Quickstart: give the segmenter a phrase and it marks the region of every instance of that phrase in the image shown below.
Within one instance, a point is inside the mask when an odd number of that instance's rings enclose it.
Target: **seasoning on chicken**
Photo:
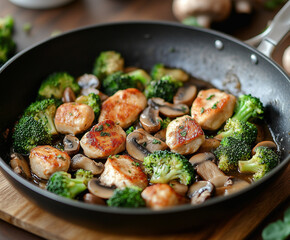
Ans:
[[[94,120],[95,116],[93,109],[89,106],[85,104],[82,104],[70,102],[71,103],[65,103],[58,107],[55,117],[55,124],[57,131],[63,134],[73,134],[75,135],[83,132],[89,128],[92,124]]]
[[[105,158],[111,155],[116,154],[125,150],[126,134],[124,130],[120,126],[116,124],[111,120],[105,120],[92,127],[92,129],[83,136],[80,142],[81,146],[84,150],[84,154],[90,158]]]
[[[130,88],[128,89],[119,91],[105,101],[103,102],[101,111],[99,119],[100,122],[106,120],[104,119],[109,119],[114,121],[115,123],[120,125],[124,129],[128,128],[133,122],[137,120],[139,115],[145,108],[147,104],[147,100],[143,93],[138,90],[134,88]]]
[[[144,189],[148,184],[147,176],[142,171],[138,163],[133,160],[130,156],[126,155],[115,155],[109,157],[106,162],[104,171],[100,177],[100,183],[106,186],[115,186],[118,188],[122,188],[134,186],[141,187],[139,188]]]
[[[228,118],[232,116],[236,102],[236,98],[232,95],[221,91],[217,89],[209,89],[200,91],[197,97],[192,104],[191,113],[192,116],[203,129],[208,130],[216,130],[221,127],[221,126]]]
[[[43,145],[45,146],[38,146],[32,149],[29,156],[31,171],[39,177],[43,179],[49,179],[50,176],[54,173],[58,171],[68,171],[70,164],[70,160],[71,160],[68,154],[48,145]]]
[[[205,136],[203,131],[199,125],[191,116],[185,115],[174,120],[170,122],[167,128],[166,135],[166,144],[168,145],[172,152],[174,152],[185,155],[186,154],[191,154],[197,151],[202,144],[205,140]]]

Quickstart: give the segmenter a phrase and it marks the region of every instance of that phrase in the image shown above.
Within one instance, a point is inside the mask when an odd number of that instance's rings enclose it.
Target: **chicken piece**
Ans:
[[[85,104],[82,104],[70,102],[71,103],[65,103],[58,107],[54,120],[57,131],[63,134],[71,134],[75,135],[83,132],[89,128],[92,124],[94,120],[95,116],[93,109],[89,106]]]
[[[191,116],[185,115],[174,120],[170,122],[167,128],[166,135],[166,143],[172,151],[181,154],[191,154],[197,151],[200,146],[202,145],[205,140],[205,136],[203,130],[199,125]]]
[[[102,109],[99,117],[99,121],[104,121],[102,120],[108,119],[112,120],[123,128],[128,128],[131,124],[137,120],[139,115],[145,108],[147,104],[147,100],[143,93],[138,90],[134,88],[130,88],[128,89],[119,91],[102,103]]]
[[[126,155],[115,155],[108,158],[105,164],[105,168],[102,174],[99,179],[102,184],[106,186],[115,186],[118,188],[123,188],[132,186],[136,186],[144,189],[148,184],[147,176],[143,172],[140,167],[130,156]]]
[[[145,200],[146,204],[146,206],[156,210],[164,209],[165,208],[182,204],[186,202],[185,198],[180,195],[173,190],[168,184],[155,184],[144,189],[141,195],[144,200]]]
[[[116,124],[111,120],[107,120],[100,122],[96,125],[88,132],[82,137],[80,142],[82,149],[83,147],[84,154],[90,158],[105,158],[111,155],[116,154],[125,150],[126,137],[126,133],[120,126]]]
[[[216,130],[221,127],[221,126],[226,120],[232,116],[234,109],[236,101],[236,97],[230,94],[228,94],[217,89],[209,89],[200,91],[197,97],[192,104],[191,113],[192,116],[203,129],[208,130]]]
[[[48,145],[43,145],[45,146],[38,146],[32,149],[29,156],[31,171],[39,177],[43,179],[49,179],[50,176],[54,173],[58,171],[68,171],[70,164],[71,159],[69,155],[68,154]]]

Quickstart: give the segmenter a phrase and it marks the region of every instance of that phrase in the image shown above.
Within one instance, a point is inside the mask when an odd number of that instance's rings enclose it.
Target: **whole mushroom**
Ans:
[[[222,21],[226,19],[229,15],[231,11],[232,5],[231,0],[178,0],[174,0],[172,8],[175,16],[180,22],[187,18],[192,16],[196,17],[197,22],[199,26],[206,27],[210,27],[211,22],[216,21]]]

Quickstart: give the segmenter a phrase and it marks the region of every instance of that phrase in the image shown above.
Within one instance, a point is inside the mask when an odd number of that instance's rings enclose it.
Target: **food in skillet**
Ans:
[[[11,156],[11,165],[14,171],[49,191],[59,195],[93,204],[99,204],[114,207],[148,207],[154,209],[161,209],[187,203],[199,204],[211,198],[230,194],[246,187],[253,181],[258,181],[279,163],[276,145],[267,134],[267,129],[263,121],[264,108],[259,99],[250,95],[242,95],[238,98],[232,95],[197,81],[182,70],[168,68],[161,64],[153,66],[150,76],[145,70],[132,67],[124,68],[124,60],[119,53],[112,51],[101,52],[96,60],[92,74],[84,74],[76,80],[66,72],[54,73],[41,83],[38,94],[38,100],[27,107],[22,116],[15,126],[12,138],[13,144],[13,152]]]

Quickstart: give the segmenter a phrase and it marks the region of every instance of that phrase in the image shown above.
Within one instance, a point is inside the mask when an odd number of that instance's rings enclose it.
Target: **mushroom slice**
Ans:
[[[65,88],[65,89],[63,93],[62,101],[65,103],[74,102],[76,98],[74,91],[69,87]]]
[[[191,197],[191,204],[193,204],[193,205],[202,203],[206,200],[212,196],[215,188],[213,184],[211,182],[207,181],[200,181],[196,182],[190,186],[187,195],[190,199]]]
[[[98,162],[98,163],[91,159],[81,154],[77,154],[71,159],[71,163],[70,166],[72,170],[84,169],[85,170],[91,171],[93,175],[101,174],[103,172],[104,168],[104,164],[100,162]]]
[[[22,155],[16,153],[12,153],[11,156],[10,164],[14,172],[18,174],[27,179],[31,179],[32,177],[29,166],[27,162]]]
[[[196,154],[189,159],[189,162],[195,167],[199,164],[205,161],[214,161],[215,159],[215,157],[213,153],[209,152],[203,152],[205,153],[200,153]]]
[[[140,116],[140,121],[143,127],[146,131],[150,133],[154,133],[156,132],[160,129],[161,125],[161,123],[159,123],[163,120],[159,117],[159,110],[154,108],[150,106],[144,110]]]
[[[164,101],[164,99],[158,98],[152,98],[148,100],[149,107],[150,106],[160,110],[158,111],[165,116],[172,118],[174,118],[182,116],[189,113],[189,109],[187,105],[183,104],[172,104]]]
[[[108,199],[112,197],[114,193],[115,188],[105,186],[100,184],[99,180],[96,178],[92,178],[88,183],[88,189],[90,193],[94,195],[103,199]]]
[[[90,193],[86,193],[83,198],[84,202],[91,204],[104,205],[106,205],[105,201],[101,198],[94,195]]]
[[[203,144],[202,144],[198,150],[199,153],[210,152],[216,149],[220,144],[220,140],[213,138],[208,138],[206,139],[205,140]]]
[[[77,79],[77,82],[80,87],[84,89],[85,88],[92,88],[99,89],[101,85],[99,80],[95,75],[91,74],[85,74],[81,76]]]
[[[157,132],[154,136],[154,137],[159,139],[163,141],[164,143],[166,140],[166,133],[167,129],[165,128]]]
[[[246,181],[241,179],[234,178],[232,181],[233,183],[231,185],[227,186],[220,187],[216,188],[216,196],[227,195],[237,192],[250,185],[251,184]]]
[[[64,151],[69,155],[71,156],[74,155],[79,152],[80,147],[80,143],[78,138],[73,135],[66,135],[63,140],[64,147]]]
[[[144,129],[140,128],[141,129],[135,130],[127,136],[126,143],[126,149],[129,154],[133,157],[138,160],[143,161],[145,157],[155,151],[160,150],[164,150],[168,147],[167,146],[164,142],[159,139],[154,137],[146,132]]]
[[[188,85],[188,84],[181,87],[179,88],[173,99],[173,103],[176,104],[186,104],[187,106],[191,106],[197,94],[197,87],[193,85]]]
[[[176,192],[182,196],[185,196],[188,190],[188,186],[180,183],[178,181],[174,180],[172,181],[171,181],[168,183],[175,191]]]
[[[259,143],[252,149],[252,155],[255,155],[256,152],[256,148],[262,146],[272,149],[274,152],[275,150],[276,152],[277,148],[276,144],[272,141],[263,141]]]

